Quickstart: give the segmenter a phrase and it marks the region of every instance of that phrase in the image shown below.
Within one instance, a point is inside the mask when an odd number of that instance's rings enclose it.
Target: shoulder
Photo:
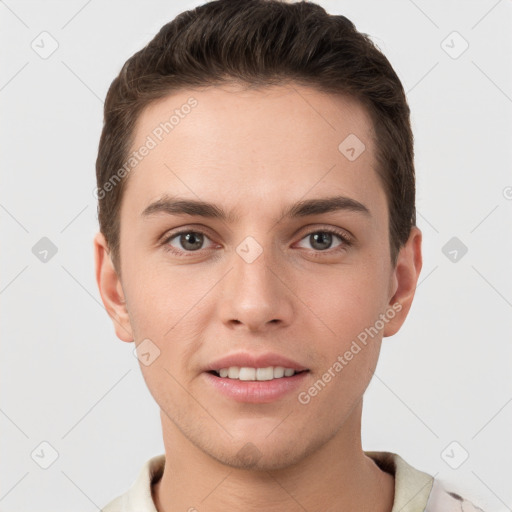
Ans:
[[[126,495],[124,494],[122,495],[117,497],[111,501],[105,506],[102,508],[100,512],[124,512],[127,508],[126,499]]]
[[[485,512],[481,508],[476,506],[468,500],[453,492],[447,491],[439,480],[434,479],[431,491],[427,503],[426,507],[424,512]]]
[[[446,490],[443,482],[407,463],[402,457],[395,453],[385,452],[367,451],[366,454],[383,470],[393,475],[395,479],[395,492],[393,508],[391,512],[484,512],[481,508],[477,507],[470,501],[453,492]]]
[[[165,463],[165,454],[161,454],[148,459],[140,469],[136,479],[132,484],[128,491],[109,502],[106,506],[101,509],[101,512],[157,512],[152,497],[152,486],[162,475]]]

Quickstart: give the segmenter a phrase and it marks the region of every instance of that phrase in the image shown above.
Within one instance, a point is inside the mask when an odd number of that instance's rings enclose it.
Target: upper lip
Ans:
[[[279,354],[274,353],[252,354],[245,352],[241,352],[228,355],[218,359],[210,363],[204,371],[217,371],[222,368],[237,367],[263,368],[280,366],[286,368],[291,368],[297,371],[307,370],[307,368],[295,361]]]

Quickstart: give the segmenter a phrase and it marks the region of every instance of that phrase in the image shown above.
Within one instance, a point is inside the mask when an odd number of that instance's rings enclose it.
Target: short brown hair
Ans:
[[[96,164],[99,227],[107,241],[116,270],[120,272],[119,238],[120,230],[120,209],[127,173],[118,173],[125,163],[134,139],[135,124],[143,109],[153,101],[178,90],[204,87],[230,82],[245,84],[249,87],[262,87],[292,82],[300,85],[311,86],[322,92],[353,96],[366,108],[374,124],[376,155],[378,170],[387,198],[390,219],[389,226],[391,261],[395,264],[399,250],[407,240],[416,221],[415,206],[415,177],[413,155],[413,138],[409,117],[410,112],[402,84],[389,62],[367,35],[357,31],[353,23],[343,15],[330,15],[320,6],[312,2],[289,3],[278,0],[215,0],[184,12],[162,27],[156,36],[142,49],[128,59],[108,90],[104,107],[104,120]],[[107,194],[104,185],[110,183]]]

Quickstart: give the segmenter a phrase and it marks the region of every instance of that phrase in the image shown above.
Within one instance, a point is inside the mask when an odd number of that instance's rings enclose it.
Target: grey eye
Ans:
[[[333,247],[333,241],[334,237],[338,238],[341,242],[337,245],[341,245],[344,242],[340,235],[326,231],[315,231],[305,236],[302,240],[308,240],[312,248],[318,251],[324,251],[329,249]]]

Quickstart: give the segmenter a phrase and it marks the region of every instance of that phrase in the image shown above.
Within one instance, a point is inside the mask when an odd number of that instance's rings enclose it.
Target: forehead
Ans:
[[[371,195],[379,194],[380,183],[375,169],[373,124],[365,108],[354,98],[329,94],[296,84],[250,89],[231,84],[206,88],[177,91],[145,108],[136,123],[132,148],[136,152],[145,146],[152,147],[129,174],[125,192],[132,207],[141,213],[147,204],[165,193],[233,203],[236,196],[249,207],[260,207],[286,198],[297,200],[310,192],[316,195],[338,192],[362,201],[372,201]]]

